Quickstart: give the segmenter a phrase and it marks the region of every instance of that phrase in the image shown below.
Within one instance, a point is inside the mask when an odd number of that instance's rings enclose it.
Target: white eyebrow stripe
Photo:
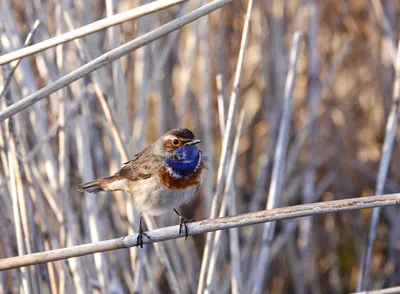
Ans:
[[[176,136],[172,135],[166,135],[164,138],[164,140],[172,140],[178,138]]]
[[[180,138],[174,135],[167,135],[164,137],[164,141],[176,139],[179,139],[186,142],[187,141],[191,141],[195,139],[187,138]]]

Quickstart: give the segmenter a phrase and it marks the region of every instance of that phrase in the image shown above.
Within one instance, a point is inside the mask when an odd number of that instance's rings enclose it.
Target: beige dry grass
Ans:
[[[399,2],[393,1],[255,1],[250,17],[250,26],[238,87],[236,106],[230,102],[235,83],[248,2],[236,0],[210,14],[140,48],[66,86],[0,123],[0,258],[117,238],[132,233],[137,228],[131,199],[123,193],[91,195],[81,195],[75,188],[78,183],[115,172],[123,161],[169,129],[179,126],[189,127],[203,140],[202,149],[210,158],[210,172],[199,196],[179,212],[199,220],[225,213],[218,201],[213,205],[213,194],[226,195],[227,214],[265,210],[271,183],[278,188],[275,207],[395,192],[399,191],[400,158],[398,147],[398,90],[395,86],[398,31]],[[398,255],[398,207],[388,207],[374,213],[378,222],[372,225],[372,236],[376,235],[370,262],[364,257],[371,215],[369,211],[340,213],[303,219],[278,222],[272,230],[257,225],[224,232],[216,239],[202,235],[188,239],[163,242],[158,247],[148,246],[138,253],[135,249],[116,251],[0,273],[0,289],[18,293],[20,288],[27,292],[132,292],[161,293],[173,289],[179,292],[192,293],[205,288],[211,293],[249,291],[276,293],[345,293],[359,289],[378,289],[397,286],[400,263]],[[200,7],[206,1],[189,1],[33,55],[21,61],[5,96],[0,98],[2,115],[7,108],[109,51]],[[35,44],[105,17],[148,3],[144,1],[2,0],[0,4],[0,56],[22,48],[24,39],[37,18],[42,23],[34,38]],[[279,129],[284,118],[282,112],[288,70],[291,66],[289,54],[293,36],[298,30],[303,35],[297,62],[286,144],[279,145]],[[227,180],[228,168],[222,169],[218,177],[218,164],[229,166],[240,109],[245,113],[232,181]],[[198,282],[205,242],[209,243],[213,276]],[[155,219],[158,227],[176,224],[176,216],[172,213]],[[4,83],[13,66],[9,64],[1,67],[0,84]],[[263,253],[268,253],[264,267],[256,266]],[[361,284],[360,266],[366,264],[367,273]],[[273,174],[275,164],[282,166],[283,172]],[[274,156],[280,146],[285,156]],[[154,220],[148,219],[148,228],[155,225]],[[210,272],[206,262],[204,271]]]

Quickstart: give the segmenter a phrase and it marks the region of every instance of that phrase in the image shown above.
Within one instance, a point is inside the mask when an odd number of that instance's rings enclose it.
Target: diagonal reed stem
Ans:
[[[364,209],[369,208],[396,205],[400,205],[400,193],[395,194],[381,195],[322,202],[272,209],[226,217],[201,221],[188,224],[188,235],[190,236],[227,229],[281,220],[331,213]],[[137,246],[137,234],[119,238],[65,248],[8,258],[0,260],[0,271],[8,270],[22,267],[50,262],[102,252]],[[175,225],[146,232],[152,240],[145,238],[142,244],[148,244],[186,237],[179,233],[179,225]]]

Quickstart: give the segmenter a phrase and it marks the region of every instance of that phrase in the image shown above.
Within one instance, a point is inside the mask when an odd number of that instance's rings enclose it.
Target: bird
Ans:
[[[139,229],[137,240],[137,246],[143,247],[143,236],[150,238],[142,229],[142,217],[143,213],[154,216],[162,214],[172,210],[177,214],[180,220],[179,235],[181,235],[183,224],[185,228],[185,241],[188,236],[187,223],[194,220],[182,217],[175,208],[186,204],[196,195],[203,181],[206,168],[205,163],[206,159],[197,145],[202,141],[195,138],[193,132],[186,128],[177,128],[167,132],[146,148],[133,156],[132,160],[125,162],[120,170],[113,175],[81,184],[77,187],[79,192],[96,193],[103,191],[125,191],[132,195],[136,207],[140,214]]]

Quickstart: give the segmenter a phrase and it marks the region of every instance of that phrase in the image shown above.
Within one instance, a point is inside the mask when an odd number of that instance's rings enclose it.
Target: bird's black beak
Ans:
[[[195,139],[194,139],[190,141],[185,144],[186,145],[195,145],[201,142],[201,140]]]

